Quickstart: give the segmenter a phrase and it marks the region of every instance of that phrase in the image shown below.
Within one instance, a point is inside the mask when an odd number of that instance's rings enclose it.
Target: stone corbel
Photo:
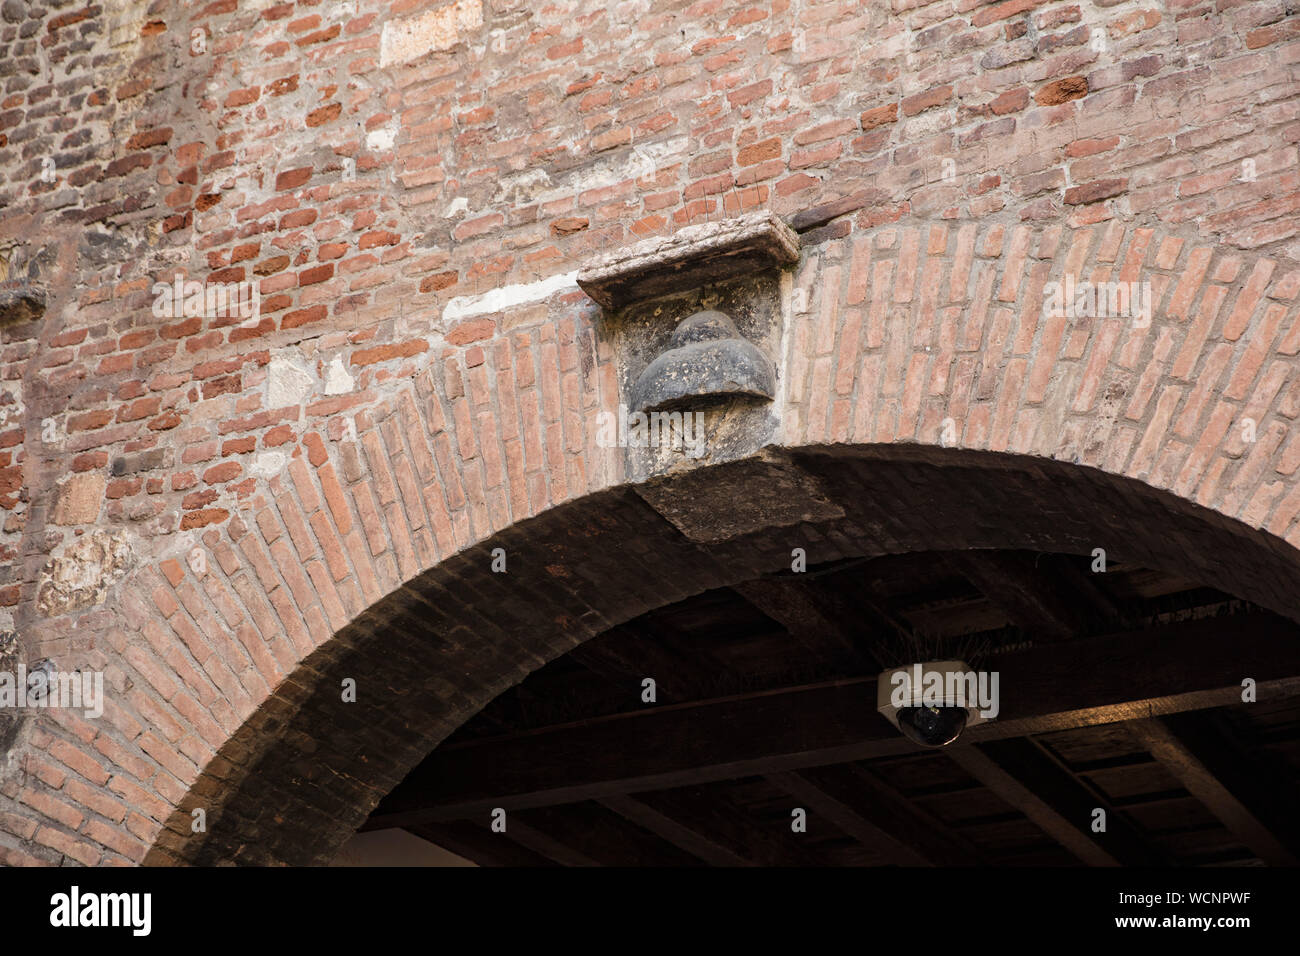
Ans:
[[[732,461],[752,454],[773,440],[778,424],[779,357],[787,282],[782,274],[800,258],[798,235],[768,210],[729,220],[696,225],[605,254],[577,274],[578,285],[605,310],[601,333],[613,347],[620,390],[618,434],[625,447],[628,473],[635,478],[658,475],[705,462]],[[664,442],[663,423],[667,421],[671,440]]]

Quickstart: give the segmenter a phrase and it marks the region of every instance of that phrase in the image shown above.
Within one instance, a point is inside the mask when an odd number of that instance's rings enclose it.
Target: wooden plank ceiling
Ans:
[[[399,826],[483,865],[1097,865],[1295,865],[1300,846],[1291,811],[1300,796],[1300,626],[1199,583],[1144,568],[1117,566],[1093,574],[1088,559],[1065,555],[988,551],[911,554],[838,564],[703,593],[615,628],[532,674],[446,740],[379,806],[364,829]],[[875,711],[875,676],[885,666],[956,656],[1001,674],[1001,714],[940,751],[911,745]],[[656,702],[642,702],[642,679],[656,680]],[[507,811],[504,834],[489,826],[495,808]],[[806,813],[806,833],[791,830],[796,807]],[[1241,702],[1245,679],[1253,680],[1258,701]],[[1099,809],[1106,813],[1104,833],[1093,826]]]

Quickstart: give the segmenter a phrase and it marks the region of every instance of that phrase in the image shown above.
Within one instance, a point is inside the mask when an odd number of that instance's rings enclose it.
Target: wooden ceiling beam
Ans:
[[[757,818],[753,811],[736,803],[724,787],[701,788],[689,787],[659,792],[638,794],[638,800],[696,833],[704,834],[749,861],[748,865],[769,866],[812,866],[820,863],[808,847],[810,836],[806,833],[793,833],[789,816]]]
[[[951,553],[948,561],[992,603],[1002,609],[1015,625],[1031,637],[1051,641],[1067,640],[1086,633],[1093,613],[1078,592],[1066,592],[1055,583],[1054,567],[1050,566],[1039,568],[1038,559],[1048,560],[1051,556],[1016,552],[971,550]]]
[[[1106,815],[1104,832],[1093,832],[1093,814],[1101,802],[1064,768],[1050,759],[1028,739],[998,741],[982,747],[957,744],[943,751],[950,759],[1006,803],[1034,822],[1045,833],[1084,863],[1093,866],[1152,866],[1163,863],[1110,806],[1100,806]]]
[[[736,866],[745,867],[758,865],[754,860],[723,845],[701,831],[678,822],[668,815],[638,799],[629,796],[612,794],[597,801],[603,806],[675,846],[714,866]]]
[[[981,862],[973,849],[944,826],[869,772],[853,765],[839,767],[817,768],[797,772],[791,771],[767,775],[767,780],[787,793],[807,809],[811,819],[822,818],[875,853],[883,855],[892,863],[904,866],[927,866],[976,865]]]
[[[439,747],[383,801],[364,829],[469,817],[499,806],[509,809],[545,806],[914,752],[916,748],[876,711],[874,677],[655,708],[580,721],[557,727]],[[988,669],[999,671],[1001,713],[996,720],[970,727],[962,741],[975,743],[1226,705],[1239,701],[1241,676],[1255,677],[1261,700],[1300,695],[1296,653],[1300,627],[1273,614],[1260,613],[1221,618],[1189,620],[1155,629],[1035,647],[985,662]]]
[[[787,631],[807,652],[819,659],[863,669],[880,670],[881,666],[871,649],[871,623],[849,613],[842,598],[814,580],[802,580],[797,576],[764,578],[732,587],[744,600]]]
[[[908,866],[929,866],[934,864],[927,857],[905,842],[898,839],[886,828],[878,825],[860,814],[850,806],[829,795],[798,772],[789,771],[765,776],[768,781],[785,792],[806,809],[810,816],[821,818],[874,852],[882,854],[893,864]]]
[[[1214,740],[1212,731],[1189,738],[1177,733],[1166,722],[1156,718],[1128,721],[1124,726],[1137,744],[1147,751],[1259,859],[1271,865],[1294,866],[1298,861],[1294,851],[1277,838],[1279,820],[1272,820],[1267,825],[1252,805],[1262,799],[1262,789],[1255,781],[1255,772],[1238,753]],[[1254,801],[1244,796],[1253,791],[1256,795]]]
[[[596,867],[602,865],[591,857],[543,831],[524,823],[517,819],[507,819],[506,835],[513,841],[561,866],[576,867]]]
[[[585,802],[580,804],[535,808],[510,814],[510,821],[518,821],[550,837],[602,866],[686,867],[702,865],[700,860],[594,802]]]

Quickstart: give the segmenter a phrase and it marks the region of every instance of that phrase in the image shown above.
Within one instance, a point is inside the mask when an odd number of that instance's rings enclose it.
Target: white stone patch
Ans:
[[[476,315],[497,313],[518,305],[541,301],[558,292],[578,289],[576,281],[578,272],[553,276],[537,282],[507,286],[476,295],[458,296],[448,301],[443,312],[443,320],[449,322]]]
[[[416,17],[385,22],[382,32],[380,66],[384,67],[410,61],[430,52],[449,49],[469,38],[464,35],[483,26],[482,0],[456,0],[456,2],[439,7]]]
[[[24,421],[26,412],[23,393],[23,384],[21,379],[4,382],[0,389],[0,428],[7,429]]]
[[[368,133],[366,139],[367,149],[374,151],[383,151],[393,148],[397,133],[396,128],[389,128],[381,127]]]
[[[251,463],[249,470],[252,475],[259,478],[268,479],[283,473],[289,459],[283,452],[275,451],[269,451],[258,455]]]
[[[344,394],[352,391],[355,385],[354,379],[343,362],[342,357],[336,356],[326,368],[325,394],[330,395]]]
[[[271,409],[282,408],[301,404],[312,392],[315,382],[314,377],[301,361],[280,357],[274,357],[269,364],[267,382],[267,406]]]
[[[689,150],[689,137],[683,136],[662,141],[642,144],[603,161],[597,162],[580,173],[564,178],[557,187],[537,194],[536,201],[546,202],[567,197],[577,192],[610,186],[624,181],[653,175],[659,167],[674,157],[685,155]]]
[[[142,28],[147,18],[148,0],[112,0],[106,5],[110,14],[109,25],[109,43],[114,47],[139,42]]]
[[[122,578],[134,562],[134,552],[126,532],[121,531],[111,534],[104,530],[95,530],[89,534],[73,539],[53,553],[38,577],[37,609],[43,615],[52,616],[104,603],[108,589]]]
[[[468,198],[463,197],[456,197],[449,205],[444,213],[444,217],[449,219],[463,214],[468,211]]]
[[[553,185],[551,178],[544,170],[535,168],[520,173],[505,177],[500,181],[497,193],[494,199],[494,203],[507,202],[514,204],[528,204]]]
[[[492,53],[499,54],[504,54],[508,52],[510,48],[510,35],[509,31],[501,29],[495,29],[489,35],[489,39],[487,47]]]

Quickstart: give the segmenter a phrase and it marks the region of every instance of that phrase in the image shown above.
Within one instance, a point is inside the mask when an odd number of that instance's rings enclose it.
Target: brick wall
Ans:
[[[11,304],[0,332],[0,629],[15,631],[14,658],[105,670],[112,693],[100,722],[54,712],[0,726],[0,860],[139,862],[190,794],[217,806],[256,775],[290,714],[303,711],[304,660],[343,656],[349,628],[391,591],[517,522],[621,483],[621,459],[595,444],[595,412],[619,404],[600,312],[566,277],[599,252],[694,223],[768,207],[802,231],[779,407],[785,445],[917,443],[1063,459],[1167,491],[1291,561],[1300,507],[1296,301],[1300,291],[1300,18],[1283,1],[873,2],[530,4],[516,0],[151,3],[0,3],[0,290]],[[1065,277],[1152,283],[1152,323],[1044,317],[1044,286]],[[477,681],[425,688],[441,697],[420,732],[446,733],[493,689],[568,645],[539,635],[536,646],[488,655]],[[159,314],[156,284],[183,281],[255,284],[261,305],[253,317]],[[351,821],[400,769],[399,760],[336,805],[306,769],[296,800]],[[1286,586],[1266,571],[1255,598],[1282,608]],[[645,603],[630,597],[593,618],[604,622]],[[267,820],[220,845],[232,855]],[[158,857],[187,857],[173,837]]]

